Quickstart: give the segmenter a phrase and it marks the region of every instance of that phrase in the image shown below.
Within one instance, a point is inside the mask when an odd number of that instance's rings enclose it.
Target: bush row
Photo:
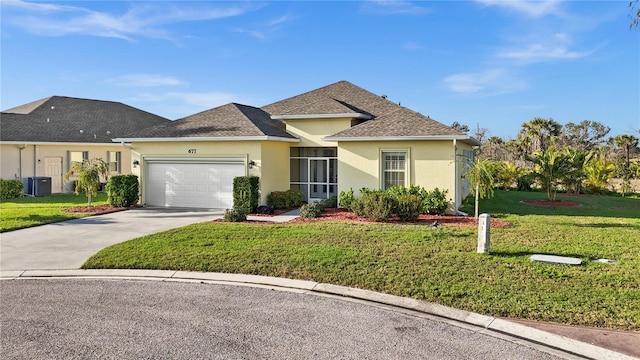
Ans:
[[[403,221],[413,221],[417,219],[421,213],[443,215],[449,205],[449,201],[446,196],[448,191],[436,188],[430,191],[428,191],[419,186],[412,185],[409,187],[403,187],[395,186],[385,190],[373,190],[365,188],[359,190],[363,196],[356,200],[352,188],[348,191],[342,191],[339,196],[339,202],[340,206],[354,212],[358,216],[368,218],[375,221],[385,221],[395,214]]]
[[[0,179],[0,199],[11,199],[16,198],[23,197],[23,185],[22,181],[18,180],[10,180]]]
[[[291,189],[286,191],[274,191],[267,195],[267,205],[272,207],[275,209],[287,209],[301,206],[303,201],[303,195],[301,191]]]

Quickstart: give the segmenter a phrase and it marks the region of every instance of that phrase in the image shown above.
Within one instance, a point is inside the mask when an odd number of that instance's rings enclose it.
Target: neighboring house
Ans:
[[[133,159],[141,164],[133,171],[141,176],[142,204],[169,207],[228,208],[233,207],[232,192],[233,177],[251,174],[260,177],[261,204],[270,192],[299,188],[308,202],[330,197],[352,188],[357,194],[360,188],[383,189],[396,185],[446,189],[451,200],[450,212],[454,212],[469,191],[463,176],[461,156],[471,156],[473,147],[479,145],[477,140],[427,117],[345,81],[336,83],[259,108],[232,103],[114,140],[131,146]]]
[[[30,177],[51,177],[51,193],[58,193],[73,190],[65,187],[63,176],[70,169],[72,162],[80,162],[84,159],[101,158],[109,164],[110,174],[130,174],[132,165],[130,149],[120,144],[114,144],[111,139],[125,134],[161,124],[171,123],[169,120],[118,102],[104,101],[56,96],[40,100],[0,112],[0,177],[4,179],[24,179]]]

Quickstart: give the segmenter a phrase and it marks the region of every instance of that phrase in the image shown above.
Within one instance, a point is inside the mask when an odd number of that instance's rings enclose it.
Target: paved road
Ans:
[[[551,355],[533,348],[485,334],[477,328],[452,326],[426,315],[305,293],[287,292],[252,287],[176,282],[74,279],[51,280],[0,280],[0,343],[4,359],[82,359],[86,358],[119,359],[419,359],[558,359]]]
[[[131,209],[130,210],[40,226],[8,232],[0,234],[0,270],[4,271],[13,270],[44,270],[77,269],[92,255],[104,248],[111,245],[138,237],[194,223],[222,217],[223,210],[211,211],[198,211],[174,210],[155,208]]]

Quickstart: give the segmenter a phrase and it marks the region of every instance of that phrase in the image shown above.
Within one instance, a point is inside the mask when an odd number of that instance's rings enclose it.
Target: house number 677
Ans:
[[[190,154],[194,154],[198,151],[195,149],[188,149],[188,153]]]

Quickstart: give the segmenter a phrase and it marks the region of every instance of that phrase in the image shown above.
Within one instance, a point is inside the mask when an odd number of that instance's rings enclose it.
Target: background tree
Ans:
[[[107,179],[109,166],[102,158],[86,159],[82,162],[75,162],[73,163],[69,172],[65,174],[64,178],[67,182],[71,177],[75,178],[75,192],[77,196],[81,191],[85,193],[88,199],[88,207],[92,207],[92,196],[96,195],[101,183],[101,177]]]
[[[456,121],[454,121],[451,126],[451,128],[452,128],[466,134],[470,131],[469,127],[467,125],[461,124]]]
[[[522,144],[528,147],[526,154],[529,154],[539,150],[544,151],[553,143],[554,139],[559,137],[562,126],[551,118],[547,119],[537,117],[522,124],[522,127],[518,136]]]
[[[599,122],[587,120],[584,120],[578,124],[570,122],[566,124],[562,127],[561,139],[564,146],[570,146],[578,150],[586,151],[595,149],[597,147],[604,144],[607,136],[611,129]]]
[[[638,5],[638,1],[640,0],[633,0],[629,1],[629,7],[631,8],[631,12],[630,16],[632,20],[630,26],[630,28],[640,28],[640,8]]]

